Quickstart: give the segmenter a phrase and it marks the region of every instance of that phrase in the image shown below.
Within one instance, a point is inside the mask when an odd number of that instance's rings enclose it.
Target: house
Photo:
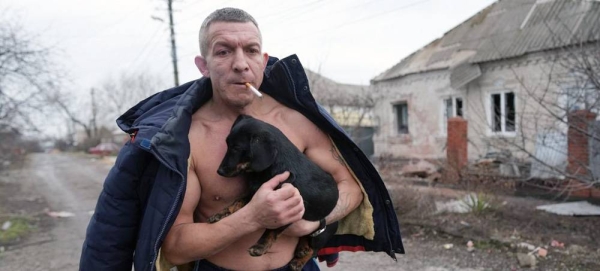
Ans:
[[[557,164],[566,164],[566,121],[569,110],[582,107],[596,113],[594,94],[586,90],[590,80],[581,76],[574,67],[587,61],[575,61],[598,57],[600,34],[600,2],[583,0],[499,0],[422,48],[371,80],[373,91],[384,97],[377,100],[373,111],[379,120],[379,129],[374,137],[375,157],[389,156],[400,159],[421,160],[433,160],[446,158],[448,118],[461,117],[467,121],[468,160],[472,161],[496,153],[507,153],[516,159],[534,156],[545,146],[551,149],[550,156],[537,158]],[[598,94],[598,87],[589,89]]]
[[[311,92],[320,105],[340,124],[364,153],[368,156],[372,156],[374,152],[373,142],[372,138],[377,126],[377,122],[373,113],[373,108],[375,101],[369,86],[363,85],[341,84],[334,81],[308,69],[305,69],[311,88]]]

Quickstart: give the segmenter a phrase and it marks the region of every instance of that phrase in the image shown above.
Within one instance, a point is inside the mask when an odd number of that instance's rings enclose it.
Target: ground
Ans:
[[[535,210],[536,206],[549,203],[544,200],[530,198],[503,196],[493,197],[493,209],[479,214],[435,213],[435,201],[451,200],[464,196],[465,192],[445,188],[409,185],[399,180],[386,180],[390,192],[393,196],[397,209],[407,255],[396,254],[398,262],[393,261],[387,254],[370,252],[342,253],[338,264],[330,269],[321,264],[323,270],[418,270],[439,271],[462,270],[466,271],[483,270],[531,270],[519,265],[516,254],[529,252],[528,248],[517,248],[518,243],[527,243],[535,247],[546,247],[549,254],[545,257],[537,257],[537,267],[533,270],[600,270],[600,231],[596,229],[600,222],[597,217],[563,217]],[[20,239],[7,241],[0,238],[0,270],[77,270],[85,229],[90,218],[104,179],[114,160],[78,154],[31,154],[22,167],[0,171],[0,226],[7,221],[16,221],[23,218],[31,227]],[[51,211],[65,211],[72,213],[73,217],[53,217]],[[466,243],[470,240],[474,242],[475,251],[469,252]],[[563,243],[564,247],[550,247],[552,240]]]

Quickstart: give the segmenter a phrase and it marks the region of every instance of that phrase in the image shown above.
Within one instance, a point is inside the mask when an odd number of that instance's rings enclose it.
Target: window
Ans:
[[[393,105],[396,117],[396,122],[397,130],[398,134],[408,134],[408,107],[406,102],[402,102]]]
[[[441,128],[441,134],[444,135],[447,133],[447,122],[449,118],[456,117],[464,117],[463,110],[463,101],[461,97],[452,97],[443,99],[443,114]]]
[[[492,132],[495,133],[516,132],[516,114],[515,97],[514,92],[503,92],[501,93],[497,93],[491,94],[491,100],[490,117],[491,123],[490,127]]]

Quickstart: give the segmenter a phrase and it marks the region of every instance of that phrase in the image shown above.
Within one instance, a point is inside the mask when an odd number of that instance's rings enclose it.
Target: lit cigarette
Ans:
[[[254,93],[254,94],[260,98],[262,98],[262,93],[249,83],[248,82],[244,84]]]

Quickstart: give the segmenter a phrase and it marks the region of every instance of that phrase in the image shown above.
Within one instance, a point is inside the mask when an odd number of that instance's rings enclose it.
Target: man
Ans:
[[[326,219],[327,224],[342,219],[338,234],[322,252],[332,255],[341,250],[366,250],[385,251],[392,255],[403,252],[396,219],[387,191],[371,164],[342,131],[314,102],[308,90],[308,82],[299,61],[293,56],[277,62],[262,51],[262,38],[256,22],[250,15],[239,9],[226,8],[216,11],[207,17],[200,30],[201,55],[194,61],[204,78],[158,94],[140,103],[119,118],[118,123],[126,131],[132,133],[132,141],[125,146],[107,180],[88,230],[82,253],[80,270],[129,270],[135,254],[135,270],[153,270],[157,260],[177,264],[193,262],[198,270],[220,269],[241,270],[270,270],[284,268],[291,259],[299,236],[308,235],[320,229],[320,223],[302,220],[304,209],[299,192],[291,184],[285,184],[279,189],[275,188],[288,177],[288,173],[280,174],[263,185],[247,205],[232,215],[214,224],[206,223],[207,219],[240,197],[245,189],[245,181],[239,178],[223,178],[215,172],[227,148],[225,141],[233,122],[239,114],[248,114],[276,126],[310,159],[333,176],[340,191],[340,198],[334,210]],[[252,257],[247,252],[266,228],[275,228],[292,223],[264,256]],[[267,95],[259,99],[246,87],[245,82],[261,88]],[[311,260],[304,270],[319,269]]]

